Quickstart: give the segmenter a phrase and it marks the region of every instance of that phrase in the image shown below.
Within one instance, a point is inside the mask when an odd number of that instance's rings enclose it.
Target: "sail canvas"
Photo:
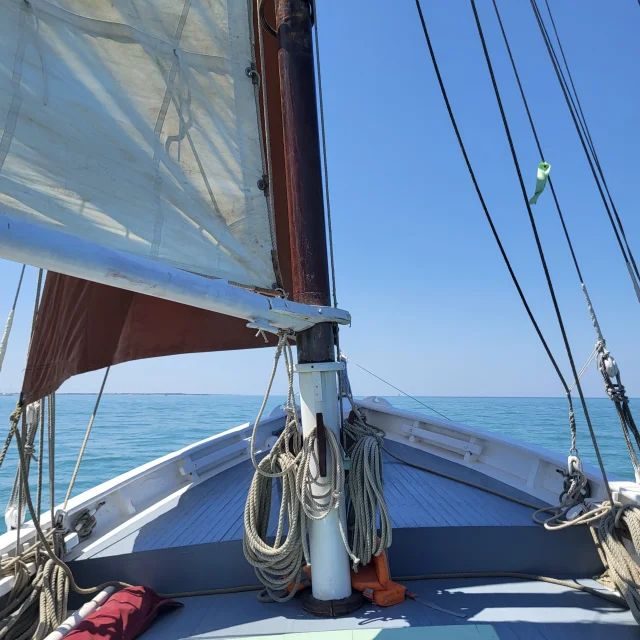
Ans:
[[[264,174],[258,91],[248,70],[254,63],[251,8],[245,0],[187,0],[182,2],[73,0],[0,0],[0,210],[8,215],[200,274],[270,288],[277,282],[273,264],[275,236],[264,187]]]

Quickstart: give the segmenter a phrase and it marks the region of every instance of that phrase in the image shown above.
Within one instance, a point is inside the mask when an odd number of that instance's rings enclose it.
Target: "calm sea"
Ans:
[[[104,395],[75,487],[75,494],[154,459],[229,428],[254,419],[262,398],[257,396],[206,395],[202,396],[167,395]],[[570,443],[565,398],[488,398],[420,397],[421,401],[453,420],[504,434],[560,452],[567,452]],[[56,474],[56,503],[63,499],[95,400],[92,395],[58,395],[57,401]],[[588,399],[588,406],[608,472],[625,479],[633,479],[631,465],[614,408],[609,399]],[[3,512],[11,487],[16,466],[16,452],[14,444],[0,472],[0,508]],[[583,416],[576,406],[578,421],[578,444],[582,457],[587,461],[596,462]],[[4,442],[4,431],[8,426],[8,417],[15,406],[17,396],[0,396],[0,415],[5,417],[0,439]],[[395,406],[430,414],[428,409],[407,397],[387,397]],[[285,399],[274,395],[270,401],[266,414]]]

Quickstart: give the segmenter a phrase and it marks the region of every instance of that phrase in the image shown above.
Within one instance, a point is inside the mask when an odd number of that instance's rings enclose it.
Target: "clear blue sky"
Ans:
[[[353,326],[342,331],[343,348],[351,358],[415,395],[561,395],[561,388],[530,325],[500,257],[466,171],[446,113],[417,18],[413,0],[319,2],[323,73],[340,305],[352,312]],[[640,309],[527,1],[500,0],[500,7],[581,265],[609,346],[618,360],[630,396],[640,396]],[[567,376],[571,378],[468,2],[464,0],[424,1],[424,9],[450,97],[486,198],[525,292]],[[635,255],[640,260],[640,221],[636,186],[640,172],[640,88],[636,69],[640,56],[640,9],[636,1],[553,0],[552,6],[598,151]],[[270,369],[270,349],[231,353],[192,355],[119,365],[113,370],[107,392],[263,393]],[[593,347],[594,336],[551,198],[545,192],[534,209],[579,368]],[[538,157],[489,0],[477,0],[528,188],[533,189]],[[0,392],[20,388],[35,282],[35,269],[31,269],[24,288],[10,347],[0,379]],[[0,265],[0,322],[9,309],[20,266],[3,261]],[[352,366],[352,383],[356,394],[388,394],[394,391]],[[65,383],[63,391],[94,392],[100,375],[89,374]],[[602,396],[602,382],[593,368],[583,382],[588,395]],[[284,391],[283,376],[273,391]]]

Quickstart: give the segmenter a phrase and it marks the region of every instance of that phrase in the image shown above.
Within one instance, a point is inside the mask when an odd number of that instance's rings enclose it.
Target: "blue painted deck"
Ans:
[[[393,527],[393,543],[389,551],[390,568],[395,576],[471,572],[516,572],[567,577],[589,577],[601,573],[602,566],[587,527],[578,527],[552,533],[533,523],[531,509],[473,487],[408,466],[386,456],[384,471],[386,496]],[[242,548],[244,505],[253,473],[253,466],[247,461],[208,480],[184,493],[173,508],[89,558],[71,563],[77,582],[91,584],[112,580],[148,585],[160,592],[179,592],[255,585],[257,581],[253,568],[245,561]],[[400,444],[387,442],[388,449],[415,463],[455,475],[516,497],[532,499],[521,492],[454,463]],[[280,483],[274,483],[270,535],[275,533],[279,497],[276,493]]]
[[[630,613],[594,596],[566,588],[544,583],[493,579],[449,580],[407,582],[411,591],[418,595],[420,602],[410,601],[388,608],[379,608],[368,604],[351,616],[332,620],[319,619],[306,614],[295,600],[282,604],[259,604],[254,593],[232,594],[184,599],[184,609],[165,614],[142,636],[143,640],[176,640],[236,637],[346,629],[380,630],[407,627],[491,625],[501,640],[600,640],[607,638],[630,640],[640,638],[640,632]],[[466,614],[467,618],[459,618],[429,607],[426,603],[434,603],[443,608]],[[379,640],[388,636],[383,631]],[[593,581],[584,581],[595,587]]]
[[[475,488],[404,465],[385,454],[384,478],[385,492],[393,528],[481,526],[533,526],[530,509]],[[242,539],[245,501],[253,474],[251,462],[247,461],[195,487],[184,495],[178,506],[167,515],[148,525],[136,535],[135,551],[145,551]],[[434,464],[434,456],[420,452],[423,463]],[[274,486],[273,515],[279,503]],[[273,516],[270,536],[275,534],[277,518]],[[511,488],[502,484],[502,489],[508,493]],[[485,479],[480,473],[475,481]]]

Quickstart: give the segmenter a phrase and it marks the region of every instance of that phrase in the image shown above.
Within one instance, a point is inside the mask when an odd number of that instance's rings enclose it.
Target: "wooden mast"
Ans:
[[[286,176],[294,300],[311,305],[326,306],[330,304],[330,292],[322,185],[322,177],[312,40],[310,6],[308,0],[276,0],[276,22],[280,46],[278,56],[282,106]],[[333,329],[329,323],[322,323],[311,329],[299,333],[297,341],[299,362],[304,363],[334,361]]]

